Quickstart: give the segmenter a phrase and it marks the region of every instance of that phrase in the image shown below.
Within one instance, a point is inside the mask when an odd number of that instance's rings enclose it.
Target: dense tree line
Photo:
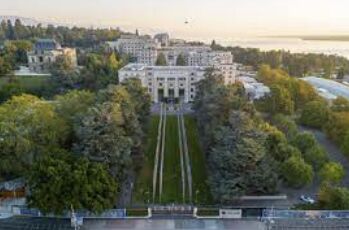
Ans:
[[[210,72],[205,79],[200,82],[198,86],[199,90],[194,104],[200,132],[201,139],[206,151],[206,155],[209,172],[209,183],[215,200],[223,203],[230,202],[241,195],[270,194],[277,192],[280,184],[292,187],[299,188],[312,182],[314,174],[328,161],[326,152],[318,146],[313,136],[307,133],[299,133],[294,123],[277,126],[281,130],[264,121],[257,111],[252,103],[247,100],[242,86],[238,84],[229,86],[225,86],[221,78]]]
[[[57,26],[49,25],[46,27],[44,27],[40,24],[33,26],[29,26],[23,25],[21,21],[18,18],[13,25],[10,20],[6,21],[2,21],[0,27],[0,41],[11,40],[34,40],[38,38],[52,38],[59,42],[64,46],[77,47],[81,47],[88,48],[95,47],[103,42],[112,40],[116,40],[120,36],[121,32],[119,29],[98,29],[78,27],[73,27],[71,28],[63,26]]]
[[[144,134],[144,125],[149,114],[150,97],[142,87],[140,82],[136,80],[131,80],[119,85],[111,85],[106,88],[95,93],[83,90],[73,90],[55,97],[52,101],[43,100],[31,95],[14,96],[0,106],[0,179],[5,180],[23,176],[28,178],[28,184],[30,189],[29,204],[40,209],[45,212],[61,213],[70,209],[71,204],[77,209],[84,209],[96,212],[113,207],[121,184],[135,163],[134,160],[141,155],[140,144]]]
[[[296,153],[285,162],[284,171],[289,173],[285,174],[287,180],[290,184],[297,185],[306,174],[310,175],[309,165],[317,173],[322,183],[319,193],[319,199],[316,205],[317,208],[334,209],[345,209],[349,208],[348,203],[342,201],[348,198],[348,189],[339,186],[345,174],[343,167],[340,163],[330,161],[327,153],[316,141],[313,135],[306,132],[302,133],[298,131],[296,121],[305,126],[324,130],[330,139],[331,139],[340,146],[345,154],[349,154],[349,108],[349,101],[343,97],[339,97],[330,103],[316,95],[315,91],[305,83],[300,80],[292,78],[286,73],[279,69],[272,69],[267,66],[262,66],[258,75],[259,79],[271,88],[271,95],[256,103],[258,109],[272,116],[272,124],[282,131],[288,141]],[[279,148],[278,155],[285,156],[283,148]],[[298,156],[299,161],[297,164],[295,156]],[[297,176],[297,169],[299,173]]]
[[[312,102],[308,103],[302,112],[299,120],[301,124],[317,129],[324,130],[328,137],[336,143],[342,150],[346,155],[349,155],[349,104],[349,100],[342,97],[338,97],[338,98],[331,102],[331,104],[323,102]]]
[[[73,89],[88,90],[95,92],[106,87],[110,84],[118,84],[118,70],[128,62],[127,57],[120,56],[113,52],[108,52],[104,50],[100,50],[95,52],[87,52],[80,55],[82,68],[76,69],[69,57],[63,55],[58,57],[54,63],[50,64],[49,69],[52,76],[47,81],[44,87],[39,87],[29,88],[22,84],[19,78],[11,75],[7,76],[3,76],[5,81],[3,85],[0,89],[0,101],[5,101],[14,95],[19,95],[22,93],[26,93],[35,95],[49,99],[51,99],[57,94],[61,94]],[[12,71],[12,67],[9,67],[8,71]]]
[[[301,77],[312,74],[320,74],[324,77],[329,78],[333,74],[337,74],[339,78],[340,78],[349,73],[349,60],[343,57],[333,55],[329,55],[309,53],[308,54],[298,53],[293,54],[288,51],[282,50],[262,51],[256,48],[227,47],[220,46],[213,41],[211,47],[216,50],[223,50],[232,52],[234,56],[235,61],[242,64],[254,67],[254,69],[258,69],[263,64],[269,65],[273,68],[280,68],[292,76]]]
[[[301,111],[305,106],[308,102],[321,100],[316,91],[310,84],[304,81],[300,80],[296,78],[292,78],[284,71],[280,69],[273,69],[267,65],[262,65],[259,70],[257,79],[262,82],[270,88],[271,92],[269,95],[263,98],[256,103],[259,110],[272,114],[282,113],[290,115],[297,111]]]

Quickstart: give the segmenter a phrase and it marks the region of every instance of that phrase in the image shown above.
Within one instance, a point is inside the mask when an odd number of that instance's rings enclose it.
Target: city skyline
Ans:
[[[309,0],[305,2],[300,0],[287,1],[267,0],[244,1],[240,0],[219,0],[215,1],[203,0],[198,3],[193,1],[179,0],[175,2],[155,0],[130,0],[126,1],[114,0],[87,1],[79,0],[61,0],[58,5],[52,0],[33,0],[29,1],[19,0],[2,0],[2,6],[0,10],[0,15],[10,15],[26,17],[75,25],[100,27],[115,26],[127,31],[132,31],[138,28],[145,33],[168,32],[175,36],[186,38],[220,38],[280,35],[349,34],[349,14],[345,11],[349,8],[349,3],[342,0]]]

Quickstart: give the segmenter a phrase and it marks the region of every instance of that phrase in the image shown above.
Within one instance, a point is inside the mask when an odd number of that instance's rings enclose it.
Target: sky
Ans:
[[[137,28],[144,33],[168,32],[173,36],[185,38],[222,38],[279,35],[312,35],[349,34],[349,0],[0,0],[0,15],[7,15],[27,17],[32,17],[38,19],[87,26],[116,26],[128,31],[133,31]],[[185,24],[186,19],[189,23]]]

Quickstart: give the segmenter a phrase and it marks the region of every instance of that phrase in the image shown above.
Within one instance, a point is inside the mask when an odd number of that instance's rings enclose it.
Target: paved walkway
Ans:
[[[342,182],[342,185],[345,186],[349,187],[349,161],[347,157],[342,152],[333,141],[329,140],[324,132],[314,129],[313,129],[302,127],[299,128],[303,131],[307,131],[313,133],[315,137],[317,140],[328,153],[329,157],[331,161],[340,162],[345,170],[346,174]]]
[[[211,229],[218,229],[223,230],[227,229],[234,230],[265,230],[266,228],[264,223],[257,221],[228,220],[211,220],[207,219],[203,220],[193,219],[166,219],[156,220],[152,219],[146,220],[139,220],[84,220],[84,230],[125,230],[131,229],[142,230],[163,230],[184,229],[188,230]]]
[[[298,126],[300,131],[307,131],[313,134],[320,145],[326,150],[331,161],[339,162],[342,164],[346,174],[342,182],[343,186],[349,187],[349,160],[333,142],[326,137],[326,134],[321,131],[315,129],[307,128],[302,126]],[[299,199],[301,195],[306,195],[311,196],[315,198],[316,197],[321,184],[320,178],[315,176],[313,183],[310,185],[300,189],[284,188],[280,189],[280,193],[287,194],[289,199],[291,203],[300,203]]]

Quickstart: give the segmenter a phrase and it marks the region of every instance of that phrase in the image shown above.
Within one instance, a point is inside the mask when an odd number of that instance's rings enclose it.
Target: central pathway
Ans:
[[[183,140],[182,133],[179,128],[178,136],[179,140],[180,157],[181,169],[182,188],[182,193],[183,203],[185,203],[185,196],[186,188],[185,171],[184,161],[183,150]],[[179,112],[177,115],[178,127],[181,127],[181,120]]]
[[[184,122],[184,118],[182,110],[182,106],[180,103],[179,107],[179,111],[178,111],[180,123],[179,126],[179,131],[182,135],[182,141],[184,151],[185,165],[187,177],[188,187],[189,203],[192,203],[192,176],[190,159],[188,149],[187,138],[185,126]]]
[[[161,146],[161,160],[160,167],[159,190],[159,200],[161,203],[161,199],[163,190],[163,178],[164,160],[165,145],[166,137],[166,124],[167,118],[166,113],[167,115],[166,109],[167,111],[166,105],[164,105],[164,109],[163,114],[164,118],[163,119],[162,136],[162,140],[161,141],[162,145]]]
[[[153,174],[153,203],[161,202],[165,202],[172,199],[172,201],[185,204],[187,202],[192,203],[192,175],[190,159],[188,151],[188,145],[183,112],[181,103],[176,110],[172,107],[168,107],[164,104],[160,104],[160,116],[158,128],[157,142],[155,154]],[[174,114],[167,120],[167,113]],[[179,194],[180,191],[182,195],[175,199],[172,198]],[[173,134],[177,135],[178,143],[176,139],[173,140]],[[168,128],[165,126],[169,121]],[[174,124],[173,119],[177,117]],[[167,188],[169,184],[172,188]],[[179,182],[177,186],[177,181]]]

